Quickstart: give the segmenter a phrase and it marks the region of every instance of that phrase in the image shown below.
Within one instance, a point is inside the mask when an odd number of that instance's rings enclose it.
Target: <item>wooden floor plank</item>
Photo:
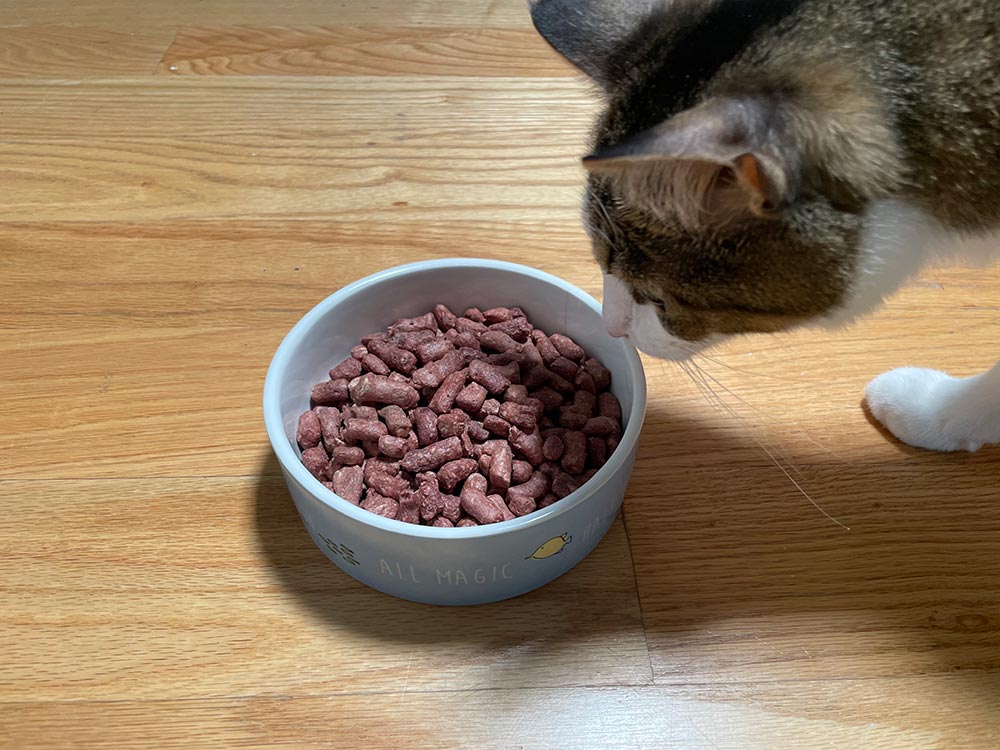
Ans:
[[[257,24],[262,25],[300,24],[313,25],[384,25],[388,18],[395,25],[422,26],[531,27],[526,3],[521,0],[462,0],[458,3],[433,0],[368,0],[364,2],[316,0],[290,0],[280,3],[264,0],[176,0],[168,3],[119,0],[5,0],[0,26],[20,26],[57,23],[87,26],[138,28],[148,25],[172,26]]]
[[[148,76],[155,72],[164,54],[176,34],[173,28],[148,28],[138,32],[114,29],[74,26],[44,25],[46,26],[0,27],[0,78],[72,78],[76,80],[97,77],[122,76]]]
[[[234,75],[351,76],[362,75],[523,77],[527,78],[573,76],[574,70],[555,53],[533,29],[503,28],[340,26],[223,26],[181,28],[164,56],[156,72],[171,75]]]
[[[931,748],[991,748],[1000,740],[992,720],[1000,680],[994,675],[980,673],[937,677],[842,682],[802,681],[735,686],[731,689],[600,688],[589,689],[522,689],[424,693],[412,690],[393,694],[273,699],[125,702],[81,702],[0,706],[0,747],[22,750],[47,750],[70,736],[75,748],[115,747],[131,750],[155,744],[159,748],[265,748],[287,746],[310,750],[363,742],[367,747],[436,750],[523,747],[535,750],[563,750],[583,737],[595,747],[611,750],[799,750],[806,747],[864,748],[868,750],[925,750]]]
[[[553,78],[551,93],[515,79],[443,79],[451,83],[406,83],[406,79],[346,78],[308,85],[231,85],[230,81],[254,82],[257,78],[159,78],[154,86],[142,81],[108,81],[83,88],[9,83],[0,93],[7,142],[0,154],[0,167],[23,187],[0,204],[0,221],[143,221],[213,218],[332,218],[370,220],[487,218],[508,220],[576,213],[582,173],[579,165],[593,104],[579,97],[579,82]],[[460,123],[462,138],[455,139],[455,123]]]

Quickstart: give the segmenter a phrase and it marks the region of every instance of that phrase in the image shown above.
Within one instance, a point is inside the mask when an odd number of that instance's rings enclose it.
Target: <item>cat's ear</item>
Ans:
[[[605,90],[609,90],[614,84],[617,57],[643,21],[658,8],[665,5],[664,0],[529,0],[532,20],[537,30],[553,48]]]
[[[800,157],[789,115],[780,103],[763,99],[727,99],[712,100],[621,142],[600,148],[582,161],[589,171],[611,175],[641,203],[669,203],[690,225],[750,214],[762,217],[774,217],[793,201],[799,184]]]

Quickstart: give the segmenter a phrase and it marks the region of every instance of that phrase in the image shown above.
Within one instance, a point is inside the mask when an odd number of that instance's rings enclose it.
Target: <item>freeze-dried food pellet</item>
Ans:
[[[620,436],[612,434],[606,437],[605,441],[607,445],[607,455],[611,456],[617,448],[619,444],[620,440]]]
[[[477,468],[477,460],[470,458],[461,458],[447,463],[442,466],[438,472],[437,477],[441,489],[450,493],[460,484],[466,480]]]
[[[410,331],[397,333],[390,337],[390,342],[395,345],[401,348],[416,354],[421,345],[430,341],[440,340],[434,331],[424,329],[422,330]]]
[[[365,459],[365,451],[361,448],[344,445],[335,446],[331,454],[332,461],[342,466],[353,466],[362,464]]]
[[[591,375],[587,371],[580,370],[573,379],[573,384],[579,391],[583,391],[597,395],[597,390],[596,385]]]
[[[450,351],[443,356],[414,371],[411,377],[415,386],[430,388],[437,388],[450,375],[462,369],[466,365],[459,351]]]
[[[472,440],[479,442],[489,439],[490,432],[486,429],[482,422],[475,420],[470,420],[467,425],[466,432]]]
[[[500,402],[495,399],[486,399],[483,404],[481,410],[482,414],[496,416],[499,414]]]
[[[510,386],[504,394],[504,401],[520,404],[525,404],[529,396],[527,387],[522,384],[516,384]]]
[[[439,436],[443,438],[455,436],[461,436],[466,430],[469,419],[465,413],[460,411],[454,411],[441,415],[438,419],[437,425]]]
[[[314,410],[320,422],[323,440],[328,450],[332,450],[340,441],[340,431],[342,422],[341,411],[335,407],[330,407],[318,406]]]
[[[562,464],[563,470],[570,474],[578,474],[582,471],[587,461],[587,436],[576,430],[570,430],[562,437],[567,449],[563,450]]]
[[[538,502],[538,508],[540,509],[548,507],[555,503],[559,501],[560,498],[554,494],[550,493],[543,498]]]
[[[425,365],[442,357],[455,348],[453,344],[444,338],[434,338],[418,346],[417,350],[418,360]]]
[[[408,490],[399,501],[399,511],[398,520],[415,525],[420,523],[420,497],[415,493]]]
[[[511,482],[514,484],[521,484],[528,481],[533,472],[533,468],[529,462],[521,460],[514,460],[512,464]]]
[[[488,392],[495,395],[500,394],[511,385],[511,381],[496,367],[488,364],[480,360],[475,360],[469,364],[469,372],[471,379],[486,388]]]
[[[366,460],[363,469],[363,479],[367,483],[375,473],[380,473],[388,474],[392,477],[400,473],[399,461],[388,457],[374,457]]]
[[[564,357],[560,356],[553,361],[549,366],[550,370],[560,376],[570,381],[576,377],[579,369],[572,361]]]
[[[368,481],[369,490],[373,490],[379,494],[399,500],[404,494],[410,490],[410,484],[408,480],[400,476],[393,476],[383,473],[374,473]]]
[[[504,492],[510,487],[513,461],[513,455],[509,443],[503,442],[500,447],[491,454],[491,460],[489,468],[489,474],[490,484],[495,492]]]
[[[508,335],[498,330],[486,330],[481,335],[479,339],[481,347],[484,351],[501,353],[512,352],[518,352],[522,346]]]
[[[468,372],[464,369],[453,373],[447,376],[439,387],[434,395],[431,399],[429,405],[431,409],[439,414],[444,414],[452,409],[457,396],[465,386]]]
[[[531,397],[539,401],[543,404],[545,411],[553,411],[559,409],[565,402],[564,397],[551,388],[543,387],[530,392]]]
[[[486,389],[478,383],[472,382],[465,386],[458,394],[455,399],[455,406],[470,414],[475,414],[479,412],[482,407],[488,393]]]
[[[389,435],[398,438],[405,438],[409,433],[412,428],[412,423],[404,410],[399,405],[389,405],[379,410],[378,413],[386,425]]]
[[[600,361],[595,358],[588,358],[584,364],[585,370],[591,375],[598,390],[603,391],[609,388],[611,383],[611,373]]]
[[[572,430],[581,430],[588,421],[588,416],[575,411],[566,410],[560,415],[559,424],[563,427]]]
[[[393,404],[405,409],[415,407],[419,401],[419,395],[413,387],[405,383],[394,381],[387,377],[371,373],[367,373],[350,382],[350,395],[357,403]]]
[[[462,457],[464,452],[461,440],[456,437],[450,437],[422,448],[408,452],[401,461],[401,468],[406,471],[421,472],[436,469],[445,463]]]
[[[597,397],[593,394],[587,391],[576,391],[572,404],[565,408],[569,411],[577,412],[588,417],[593,416],[597,408]]]
[[[528,462],[535,466],[539,465],[543,461],[542,450],[542,441],[540,436],[537,431],[527,433],[516,427],[512,427],[509,435],[509,439],[512,446],[521,453]]]
[[[325,450],[320,444],[302,451],[301,456],[302,462],[310,473],[318,479],[322,479],[326,478],[326,471],[329,461],[329,457]]]
[[[434,306],[433,313],[439,327],[443,330],[454,329],[457,317],[446,305],[438,303]]]
[[[533,431],[537,425],[537,417],[535,411],[532,407],[511,402],[506,402],[500,405],[498,415],[501,418],[527,432]]]
[[[458,318],[456,322],[456,329],[461,333],[467,333],[480,334],[488,329],[484,324],[464,316]]]
[[[336,405],[347,401],[350,395],[348,388],[348,381],[344,379],[338,379],[317,384],[313,388],[311,394],[311,398],[314,404],[327,406]]]
[[[342,417],[345,421],[352,418],[372,421],[377,420],[379,416],[377,411],[374,407],[368,406],[356,405],[342,408]]]
[[[561,473],[552,479],[552,493],[561,500],[578,489],[582,485],[573,477],[566,473]]]
[[[351,349],[351,356],[356,359],[362,359],[365,355],[369,353],[367,348],[363,345],[357,345]]]
[[[513,384],[520,384],[521,380],[519,364],[515,362],[512,362],[505,365],[493,365],[499,373]]]
[[[503,521],[510,520],[514,520],[516,517],[510,510],[502,496],[498,494],[491,494],[487,498],[499,508]]]
[[[558,461],[562,456],[565,446],[562,439],[559,435],[549,435],[542,444],[542,457],[547,461]]]
[[[375,420],[349,419],[345,424],[343,434],[344,440],[357,442],[366,441],[373,441],[377,443],[380,437],[387,434],[387,428],[382,422]]]
[[[542,334],[536,337],[533,333],[532,337],[534,344],[538,351],[545,365],[547,366],[561,355],[556,348],[549,337]]]
[[[461,528],[474,527],[479,525],[474,519],[466,517],[459,520],[454,526]]]
[[[364,471],[361,466],[347,466],[336,471],[331,478],[335,494],[356,505],[360,502],[363,493]]]
[[[536,510],[538,506],[536,500],[521,492],[517,492],[515,488],[512,488],[508,496],[508,506],[513,515],[520,517],[528,515]]]
[[[511,429],[511,424],[499,416],[491,415],[487,415],[483,421],[483,425],[487,431],[492,434],[504,437],[508,437]]]
[[[370,351],[391,368],[406,375],[410,375],[415,370],[417,363],[417,358],[415,354],[386,341],[373,340],[366,344]]]
[[[345,379],[350,380],[360,375],[362,371],[362,363],[352,357],[344,360],[335,367],[330,370],[329,375],[331,380]]]
[[[509,336],[518,342],[523,344],[527,342],[530,336],[532,329],[531,323],[524,318],[516,317],[508,321],[502,321],[489,326],[490,330],[499,331]]]
[[[503,366],[512,363],[516,363],[520,369],[523,359],[522,355],[517,351],[509,351],[496,353],[486,355],[482,357],[487,364],[498,366]]]
[[[586,356],[585,351],[570,338],[562,334],[555,333],[548,338],[558,352],[563,356],[571,360],[582,362]]]
[[[493,324],[511,320],[514,316],[510,308],[500,307],[491,308],[482,312],[484,322],[488,324]]]
[[[430,312],[417,317],[399,319],[389,327],[389,334],[393,335],[398,333],[422,330],[437,330],[438,326],[434,314]]]
[[[361,508],[365,510],[388,519],[397,519],[399,511],[399,504],[397,500],[374,493],[369,492],[361,503]]]
[[[371,353],[367,353],[361,360],[359,364],[362,366],[363,371],[369,372],[383,376],[389,376],[392,372],[389,366],[378,357]]]
[[[485,323],[485,317],[482,311],[476,307],[470,307],[463,312],[463,316],[478,323]]]
[[[542,386],[546,386],[550,381],[551,373],[548,369],[543,366],[536,366],[529,370],[522,380],[523,384],[530,390],[541,389]]]
[[[530,370],[531,368],[544,366],[544,362],[535,344],[529,341],[523,344],[521,352],[523,366],[526,370]]]
[[[591,463],[594,467],[599,468],[605,464],[607,459],[607,445],[604,439],[597,437],[588,437],[587,442],[588,456]]]
[[[620,404],[617,398],[611,392],[603,392],[598,397],[598,412],[600,416],[610,418],[616,421],[620,424],[622,420],[622,413]]]
[[[502,508],[505,508],[504,504],[495,502],[494,497],[487,496],[484,492],[477,490],[462,493],[461,500],[461,506],[463,511],[473,518],[480,524],[489,524],[502,522],[505,515]]]
[[[438,415],[434,411],[427,407],[419,407],[413,411],[411,415],[416,434],[421,447],[425,447],[437,441],[438,437],[437,423]]]
[[[484,475],[477,473],[472,473],[466,480],[463,486],[463,492],[468,489],[480,491],[484,493],[488,490],[488,481]]]
[[[300,448],[305,449],[314,447],[318,445],[322,436],[322,430],[319,418],[315,411],[311,410],[302,413],[299,418],[297,429],[296,438]]]
[[[449,520],[441,516],[435,518],[431,524],[431,526],[435,527],[444,528],[451,528],[455,525]]]
[[[585,434],[589,436],[604,436],[620,432],[620,423],[609,417],[603,416],[598,416],[588,420],[582,429]]]
[[[479,348],[479,341],[476,334],[470,331],[464,331],[462,332],[457,332],[453,342],[454,346],[459,349],[470,349],[475,350]]]
[[[405,454],[409,448],[408,442],[407,438],[402,438],[389,435],[384,435],[379,438],[378,443],[379,452],[386,457],[397,459],[401,459]]]

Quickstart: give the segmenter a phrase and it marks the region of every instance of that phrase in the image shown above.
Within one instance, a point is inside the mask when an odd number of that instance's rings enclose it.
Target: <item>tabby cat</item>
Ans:
[[[872,311],[922,267],[941,258],[986,260],[1000,251],[1000,0],[541,0],[530,5],[535,26],[547,41],[597,86],[604,104],[594,128],[592,152],[582,160],[588,173],[583,209],[596,258],[605,272],[605,319],[610,333],[628,337],[650,356],[681,360],[736,334],[780,331],[804,325],[840,326]],[[1000,364],[983,374],[961,380],[933,370],[905,368],[879,375],[865,390],[870,411],[905,443],[934,450],[976,450],[983,444],[1000,442]]]

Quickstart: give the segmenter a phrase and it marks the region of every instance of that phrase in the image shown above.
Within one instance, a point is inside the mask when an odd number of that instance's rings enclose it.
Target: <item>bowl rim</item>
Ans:
[[[494,524],[459,528],[442,528],[411,524],[373,514],[345,500],[327,488],[305,468],[285,434],[280,404],[280,385],[290,359],[290,353],[329,311],[348,298],[393,278],[416,273],[458,267],[510,272],[546,282],[575,297],[600,315],[602,306],[596,299],[574,285],[552,274],[526,265],[489,259],[453,257],[409,263],[388,268],[347,284],[317,304],[296,323],[278,347],[268,369],[263,390],[263,417],[270,444],[284,472],[318,500],[331,509],[365,525],[388,533],[439,540],[453,540],[492,537],[521,532],[542,524],[577,507],[615,475],[629,459],[637,444],[646,410],[647,386],[641,359],[636,349],[622,339],[627,365],[635,394],[619,447],[605,465],[582,487],[554,504],[523,517]]]

